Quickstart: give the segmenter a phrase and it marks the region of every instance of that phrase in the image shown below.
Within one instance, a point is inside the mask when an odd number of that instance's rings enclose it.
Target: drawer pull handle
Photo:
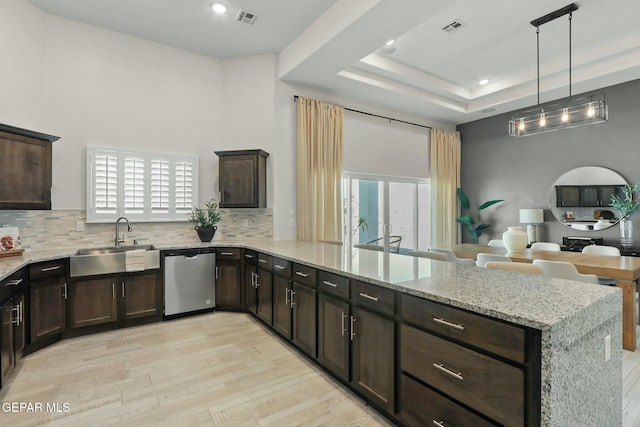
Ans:
[[[245,254],[245,257],[251,259],[255,257],[252,255]]]
[[[341,317],[341,327],[342,335],[343,337],[346,331],[345,324],[345,320],[347,316],[344,312],[342,312]]]
[[[235,254],[231,252],[221,252],[220,255],[227,256],[232,256]]]
[[[464,326],[461,324],[451,322],[441,318],[435,317],[433,317],[433,321],[440,324],[459,330],[464,330]]]
[[[14,280],[11,280],[6,283],[6,286],[16,286],[20,284],[23,280],[24,279],[18,279]]]
[[[446,427],[444,423],[444,421],[436,421],[434,418],[432,421],[435,426],[440,427]]]
[[[359,293],[360,296],[377,302],[378,300],[378,298],[361,292],[362,293]]]
[[[61,266],[57,265],[55,266],[44,268],[41,269],[42,272],[46,272],[56,270],[60,268],[60,267]]]
[[[332,287],[337,288],[338,285],[332,282],[328,281],[323,281],[323,283],[327,285]]]
[[[461,372],[455,373],[457,372],[452,371],[444,366],[443,364],[433,363],[433,367],[457,379],[462,381],[463,377]]]
[[[275,263],[274,268],[281,270],[284,270],[285,268],[285,266],[281,266],[281,265],[276,264]]]
[[[263,259],[262,259],[257,260],[261,263],[268,263],[268,261]]]
[[[296,275],[300,276],[305,278],[309,276],[308,275],[307,273],[299,272],[301,271],[296,271]]]

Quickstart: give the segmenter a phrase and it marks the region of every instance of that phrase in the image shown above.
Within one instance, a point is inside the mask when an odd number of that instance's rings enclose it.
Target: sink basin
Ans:
[[[95,248],[91,248],[79,249],[75,254],[80,256],[84,255],[100,255],[105,254],[120,253],[129,251],[134,250],[153,250],[156,248],[152,245],[132,245],[128,246],[110,247]]]
[[[152,245],[134,245],[128,246],[93,248],[79,249],[74,256],[70,256],[70,276],[75,277],[108,274],[149,270],[160,268],[159,251]],[[145,252],[137,252],[142,249]]]

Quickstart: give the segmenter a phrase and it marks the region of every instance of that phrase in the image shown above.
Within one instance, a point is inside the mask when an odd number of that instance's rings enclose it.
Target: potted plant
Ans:
[[[216,224],[221,221],[221,212],[218,207],[218,204],[211,200],[210,200],[205,203],[205,208],[203,209],[196,207],[193,208],[188,219],[191,222],[195,224],[195,228],[201,241],[204,242],[211,242],[217,229]]]
[[[640,188],[640,182],[638,182],[632,187],[627,184],[622,189],[622,195],[615,194],[611,196],[611,201],[610,206],[620,212],[620,226],[621,246],[625,248],[633,247],[633,224],[630,218],[634,213],[640,209],[640,202],[634,199],[634,195]]]
[[[476,220],[473,219],[470,212],[470,203],[468,198],[461,188],[457,188],[456,193],[457,197],[460,202],[461,210],[460,216],[455,220],[459,223],[467,227],[467,232],[471,237],[474,244],[478,243],[479,238],[482,234],[484,230],[491,225],[480,223],[480,211],[485,209],[495,204],[503,201],[502,199],[490,200],[477,207],[478,212],[476,216]]]

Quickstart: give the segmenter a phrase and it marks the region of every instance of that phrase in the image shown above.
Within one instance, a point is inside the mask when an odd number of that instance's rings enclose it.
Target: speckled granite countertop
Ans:
[[[209,245],[190,242],[158,242],[153,245],[160,250],[199,247],[233,246],[252,249],[382,286],[534,328],[543,330],[563,322],[596,305],[611,306],[605,310],[590,311],[606,317],[621,310],[620,291],[615,288],[563,280],[498,271],[494,271],[419,258],[373,251],[355,249],[329,244],[294,241],[215,241]],[[67,257],[74,254],[76,250],[48,250],[27,251],[21,256],[0,259],[0,280],[29,263]]]

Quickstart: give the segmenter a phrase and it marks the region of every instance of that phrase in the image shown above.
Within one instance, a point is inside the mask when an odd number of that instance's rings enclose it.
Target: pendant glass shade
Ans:
[[[599,100],[592,97],[573,100],[573,105],[569,105],[554,109],[536,109],[525,111],[510,120],[509,125],[509,135],[518,137],[538,134],[590,124],[600,123],[608,120],[608,108],[603,94]]]

